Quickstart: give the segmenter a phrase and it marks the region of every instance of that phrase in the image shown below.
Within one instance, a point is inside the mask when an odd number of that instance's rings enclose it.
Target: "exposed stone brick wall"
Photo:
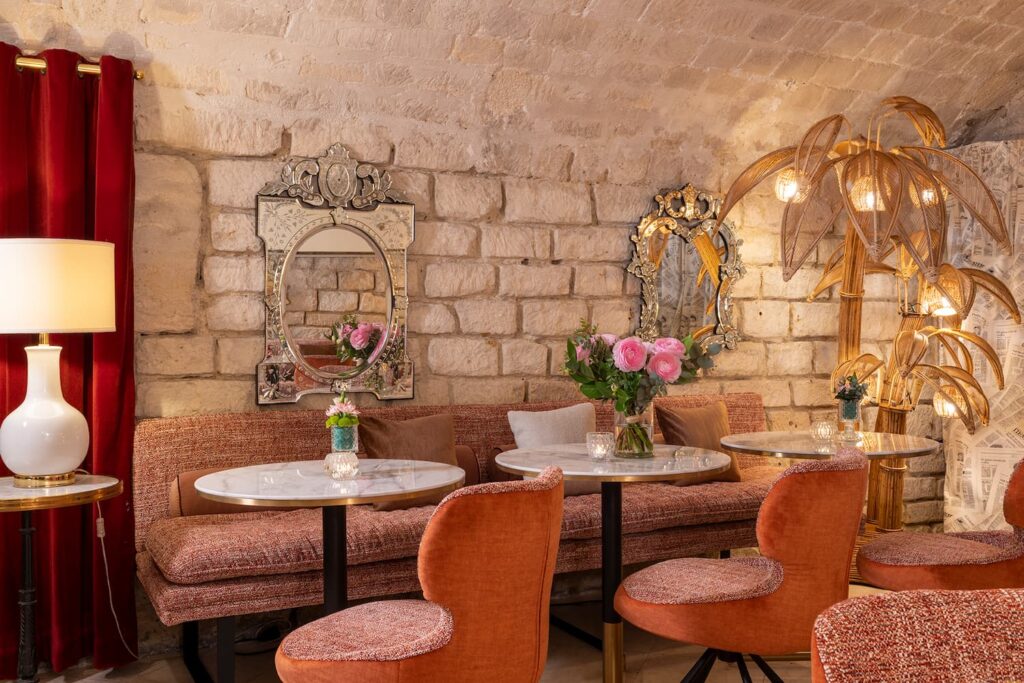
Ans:
[[[277,3],[140,0],[114,3],[84,0],[62,3],[17,2],[0,8],[0,38],[34,51],[52,46],[132,57],[147,74],[136,90],[137,186],[136,250],[139,416],[254,409],[253,367],[262,355],[262,255],[254,230],[253,195],[290,154],[312,155],[341,140],[361,159],[390,168],[397,188],[418,206],[417,238],[410,257],[410,349],[417,366],[417,402],[545,400],[577,395],[558,375],[564,337],[582,317],[618,334],[630,331],[638,311],[638,283],[623,272],[631,250],[628,235],[657,190],[687,182],[718,191],[754,156],[796,139],[811,121],[838,110],[862,118],[882,93],[908,94],[934,105],[961,140],[978,133],[977,118],[1005,104],[1019,87],[1024,17],[1015,0],[779,2],[733,0],[681,4],[667,0],[561,0],[546,3],[506,2],[287,0]],[[741,347],[722,356],[717,374],[686,391],[757,390],[765,396],[771,428],[800,427],[831,412],[826,378],[833,364],[836,298],[804,301],[828,254],[826,245],[790,283],[782,282],[778,261],[778,203],[761,193],[737,211],[748,274],[736,288]],[[896,325],[888,283],[871,281],[865,311],[865,340],[885,340]],[[913,464],[911,522],[931,521],[941,463]],[[912,428],[920,434],[934,428],[924,411],[917,411]]]

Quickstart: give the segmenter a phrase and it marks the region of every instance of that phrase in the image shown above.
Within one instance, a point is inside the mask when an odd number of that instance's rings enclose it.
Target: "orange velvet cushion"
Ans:
[[[454,419],[450,414],[438,414],[402,421],[396,421],[367,416],[360,416],[359,431],[360,444],[369,458],[418,460],[436,462],[458,466],[455,441]],[[392,510],[437,504],[444,498],[444,494],[429,494],[414,499],[374,504],[376,510]]]
[[[720,439],[730,433],[727,408],[723,402],[715,402],[705,406],[690,408],[671,408],[655,405],[657,419],[667,444],[686,446],[721,451]],[[725,472],[709,475],[706,481],[741,481],[740,472],[735,455],[730,454],[731,466]]]

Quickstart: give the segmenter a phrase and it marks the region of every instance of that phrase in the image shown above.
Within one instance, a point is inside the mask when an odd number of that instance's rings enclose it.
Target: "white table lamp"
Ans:
[[[114,244],[106,242],[42,238],[38,239],[0,239],[0,334],[40,334],[39,345],[27,347],[27,389],[25,401],[6,417],[0,427],[0,459],[15,476],[15,486],[34,487],[65,485],[74,482],[74,472],[85,459],[89,445],[89,431],[85,416],[64,400],[60,380],[60,346],[49,345],[49,333],[111,332],[115,330],[115,311]]]

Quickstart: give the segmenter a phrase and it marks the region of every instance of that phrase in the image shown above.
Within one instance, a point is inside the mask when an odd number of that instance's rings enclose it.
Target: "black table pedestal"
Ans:
[[[20,529],[22,550],[22,585],[19,591],[19,640],[17,674],[19,683],[28,683],[37,681],[37,670],[35,646],[35,616],[36,592],[34,570],[34,528],[32,524],[32,513],[24,510]]]
[[[623,625],[621,616],[616,612],[614,605],[615,594],[622,580],[622,482],[601,482],[602,524],[602,602],[604,683],[623,683],[624,669]]]
[[[345,608],[347,601],[347,554],[346,505],[330,506],[323,506],[324,596],[324,605],[325,615],[332,614]]]

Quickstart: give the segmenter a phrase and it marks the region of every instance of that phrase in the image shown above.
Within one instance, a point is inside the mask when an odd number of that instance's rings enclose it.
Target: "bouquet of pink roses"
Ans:
[[[384,339],[384,325],[380,323],[357,322],[356,317],[351,315],[345,317],[343,321],[335,325],[325,336],[335,343],[337,356],[340,362],[354,361],[358,363],[367,361],[374,355]]]
[[[565,366],[567,374],[578,384],[582,393],[590,399],[614,402],[616,413],[616,454],[622,456],[647,456],[653,454],[653,416],[651,412],[654,396],[667,394],[667,385],[688,383],[696,379],[699,372],[713,367],[712,356],[720,351],[719,344],[711,344],[705,350],[689,336],[681,340],[673,337],[659,338],[652,342],[646,342],[635,336],[623,338],[608,334],[598,334],[594,326],[582,322],[580,327],[567,341]]]

